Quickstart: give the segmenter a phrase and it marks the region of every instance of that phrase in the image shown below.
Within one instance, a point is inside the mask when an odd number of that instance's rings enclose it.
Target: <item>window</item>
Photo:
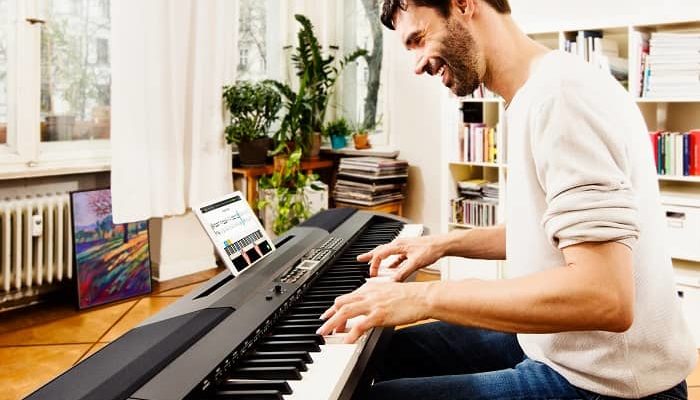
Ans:
[[[7,74],[8,72],[8,53],[9,15],[8,0],[0,0],[0,145],[7,143],[8,106]]]
[[[388,144],[388,138],[385,132],[382,115],[384,114],[384,87],[382,83],[386,68],[383,67],[383,29],[379,20],[380,2],[376,0],[348,0],[344,4],[343,52],[348,53],[359,47],[368,51],[370,56],[360,58],[354,65],[348,67],[343,76],[343,111],[346,117],[358,125],[374,128],[373,144]]]
[[[0,176],[29,176],[62,169],[81,172],[109,168],[110,107],[110,95],[111,77],[109,51],[110,22],[109,15],[109,0],[0,0]]]
[[[269,16],[268,10],[271,6],[275,6],[269,0],[265,1],[255,0],[239,0],[239,24],[238,39],[239,57],[236,80],[260,80],[269,77],[268,70],[268,53],[276,49],[268,48],[268,25],[267,20]]]
[[[41,140],[46,142],[55,141],[70,141],[100,139],[108,139],[110,132],[108,95],[104,96],[104,89],[110,82],[109,56],[109,42],[110,20],[89,3],[97,3],[97,0],[43,0],[45,20],[41,35]],[[96,62],[90,63],[89,49],[96,49]],[[73,7],[65,7],[70,2]]]

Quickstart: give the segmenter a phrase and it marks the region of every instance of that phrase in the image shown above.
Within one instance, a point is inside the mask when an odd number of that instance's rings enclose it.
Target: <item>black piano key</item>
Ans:
[[[333,301],[340,295],[332,294],[305,294],[304,297],[305,300],[316,301]]]
[[[322,324],[324,321],[318,318],[318,314],[311,314],[316,317],[300,318],[285,318],[280,321],[280,325],[299,325],[314,326]]]
[[[245,400],[283,400],[283,393],[277,390],[224,390],[215,392],[212,396],[203,397],[207,399]]]
[[[293,367],[242,367],[233,369],[228,376],[235,379],[246,378],[262,380],[271,379],[277,380],[281,379],[288,380],[301,380],[301,373],[297,368]]]
[[[236,391],[237,390],[276,390],[283,394],[292,394],[293,392],[289,384],[283,380],[249,380],[227,379],[217,385],[217,389],[221,391],[228,390]]]
[[[306,300],[302,300],[299,304],[303,305],[314,306],[323,307],[328,308],[334,304],[334,301],[315,301],[311,300],[307,301]]]
[[[305,340],[313,341],[318,344],[325,344],[325,339],[320,335],[313,333],[292,333],[286,332],[284,333],[276,333],[268,336],[263,339],[265,342],[278,341],[307,341]],[[305,329],[315,332],[315,328],[306,326]]]
[[[310,325],[282,325],[274,327],[274,333],[276,336],[281,335],[288,335],[311,334],[315,333],[323,324],[322,322],[318,324]]]
[[[307,371],[306,363],[302,359],[294,358],[287,359],[247,359],[238,364],[241,367],[279,367],[288,366],[297,368],[300,371]]]
[[[253,359],[268,359],[291,358],[295,358],[302,359],[306,363],[313,363],[313,360],[309,352],[305,351],[253,351],[247,355],[248,358]]]
[[[364,283],[364,279],[354,279],[332,278],[323,278],[317,282],[314,282],[313,287],[328,287],[344,285],[355,285],[359,286]]]
[[[296,306],[291,309],[291,313],[288,315],[292,315],[302,313],[314,313],[318,312],[318,316],[319,315],[329,308],[325,306],[313,305],[299,305],[297,306]]]
[[[318,288],[312,287],[312,288],[309,292],[309,293],[313,293],[319,291],[341,290],[347,290],[351,291],[356,289],[355,286],[336,286],[332,288],[327,287],[325,288]]]
[[[298,341],[264,341],[257,345],[257,349],[260,351],[299,351],[316,352],[320,352],[320,346],[316,341],[312,340],[300,340]]]
[[[296,321],[313,320],[319,319],[320,316],[325,309],[319,308],[318,312],[298,312],[296,311],[286,315],[284,319],[280,322],[284,323],[290,320]]]

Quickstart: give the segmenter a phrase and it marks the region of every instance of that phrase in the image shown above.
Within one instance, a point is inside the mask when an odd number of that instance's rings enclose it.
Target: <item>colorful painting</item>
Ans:
[[[71,193],[72,220],[75,266],[79,308],[86,308],[116,301],[151,292],[151,279],[148,225],[148,221],[114,225],[112,219],[111,191],[107,189],[76,192]]]

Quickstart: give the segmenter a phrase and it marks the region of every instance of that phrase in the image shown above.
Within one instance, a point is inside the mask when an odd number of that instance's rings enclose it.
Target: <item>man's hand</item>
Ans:
[[[354,343],[365,331],[378,326],[392,326],[410,323],[428,318],[429,312],[425,294],[429,287],[430,283],[397,283],[391,282],[375,283],[369,282],[353,292],[336,298],[334,305],[320,317],[327,321],[317,330],[317,334],[326,335],[336,332],[345,332],[346,323],[351,317],[366,316],[354,324],[345,338],[343,343]]]
[[[358,262],[370,262],[370,276],[373,277],[377,275],[380,264],[384,259],[392,255],[397,255],[396,260],[388,267],[397,269],[392,278],[396,281],[402,281],[407,278],[410,274],[419,269],[433,264],[438,261],[443,254],[442,247],[438,238],[433,236],[424,236],[426,237],[399,239],[395,240],[387,244],[379,246],[373,250],[357,257]]]

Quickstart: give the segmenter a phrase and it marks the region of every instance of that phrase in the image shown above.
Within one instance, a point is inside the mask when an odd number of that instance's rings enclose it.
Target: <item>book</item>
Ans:
[[[692,130],[688,132],[690,137],[689,152],[690,163],[690,167],[691,175],[700,175],[700,130]]]

